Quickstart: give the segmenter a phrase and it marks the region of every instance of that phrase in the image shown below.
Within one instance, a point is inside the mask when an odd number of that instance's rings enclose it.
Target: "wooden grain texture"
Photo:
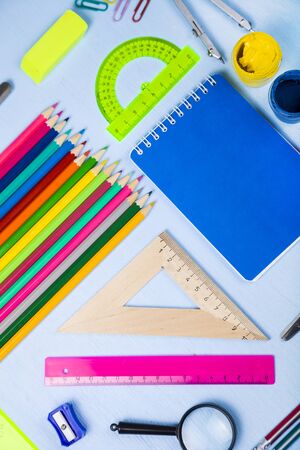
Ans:
[[[67,332],[122,334],[129,334],[223,338],[251,340],[266,338],[211,280],[170,236],[167,232],[159,235],[126,266],[73,317],[64,324],[60,331]],[[178,284],[198,307],[197,309],[167,308],[150,308],[126,306],[130,299],[158,274],[163,269],[170,275],[174,282]]]

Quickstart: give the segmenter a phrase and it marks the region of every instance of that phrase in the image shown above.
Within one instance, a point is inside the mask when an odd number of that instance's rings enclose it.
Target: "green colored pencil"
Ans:
[[[71,132],[69,129],[67,132],[59,136],[46,147],[17,177],[16,176],[13,180],[1,193],[0,204],[5,203],[7,199],[13,195],[40,167],[55,153],[57,149],[61,147]],[[63,123],[58,125],[62,125]]]
[[[90,170],[96,165],[101,158],[103,154],[103,150],[101,150],[95,154],[84,162],[80,168],[56,191],[54,195],[47,200],[16,232],[0,247],[0,258],[26,233],[31,229],[33,225],[45,215],[67,192]]]
[[[17,280],[0,298],[0,308],[3,308],[18,292],[21,289],[59,252],[63,248],[70,242],[72,238],[84,228],[95,216],[97,214],[117,195],[127,182],[129,180],[129,176],[120,181],[119,183],[115,183],[120,174],[119,172],[108,179],[102,186],[107,183],[111,184],[111,186],[103,196],[90,207],[88,211],[79,218],[77,222],[68,229],[61,238],[56,241],[47,251],[43,253],[35,263],[20,277]]]
[[[0,337],[0,348],[4,346],[42,307],[72,278],[76,275],[76,274],[92,257],[114,237],[141,209],[142,208],[135,203],[129,207],[125,213],[115,222],[95,241],[93,245],[88,248],[57,280],[9,327],[5,331]]]
[[[287,450],[292,444],[296,442],[296,440],[300,438],[300,423],[298,423],[278,444],[274,446],[274,450]]]
[[[78,195],[65,205],[63,209],[42,228],[40,230],[34,238],[28,242],[16,256],[10,260],[7,264],[0,272],[0,282],[4,281],[40,244],[46,239],[91,195],[111,174],[118,163],[114,163],[106,169],[99,173],[101,166],[91,169],[91,173],[95,175],[87,185],[80,191]]]

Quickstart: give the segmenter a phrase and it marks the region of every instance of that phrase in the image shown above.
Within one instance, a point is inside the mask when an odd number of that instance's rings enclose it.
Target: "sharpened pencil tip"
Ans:
[[[93,154],[93,158],[97,159],[95,160],[100,160],[105,152],[106,151],[102,149]]]
[[[79,131],[80,134],[84,134],[86,130],[86,128],[83,129]]]
[[[138,177],[137,180],[140,181],[143,179],[144,175],[142,175]]]
[[[55,103],[50,106],[55,109],[58,105],[60,103],[58,102]]]
[[[91,150],[84,152],[85,157],[86,156],[89,156],[91,152]]]
[[[61,111],[57,113],[57,116],[61,117],[60,116],[62,115],[63,111],[62,109]]]
[[[86,140],[82,142],[81,145],[85,145],[87,142],[87,140]]]
[[[68,117],[64,119],[67,123],[68,122],[70,118],[71,117]]]
[[[72,131],[72,129],[70,129],[65,132],[66,135],[70,135]]]
[[[103,149],[100,150],[107,150],[109,147],[109,145],[107,145],[101,148]]]

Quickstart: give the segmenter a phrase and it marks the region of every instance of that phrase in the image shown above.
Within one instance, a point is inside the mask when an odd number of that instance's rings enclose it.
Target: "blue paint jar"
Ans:
[[[269,99],[270,105],[277,117],[281,120],[287,123],[295,123],[300,122],[300,70],[290,70],[277,77],[270,88],[269,95]]]

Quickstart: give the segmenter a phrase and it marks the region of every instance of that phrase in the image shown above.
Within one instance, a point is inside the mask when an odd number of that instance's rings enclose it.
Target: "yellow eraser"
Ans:
[[[40,83],[76,44],[82,37],[85,33],[88,27],[87,23],[77,14],[71,10],[67,10],[47,31],[33,46],[25,55],[22,60],[21,65],[22,70],[36,83]]]

